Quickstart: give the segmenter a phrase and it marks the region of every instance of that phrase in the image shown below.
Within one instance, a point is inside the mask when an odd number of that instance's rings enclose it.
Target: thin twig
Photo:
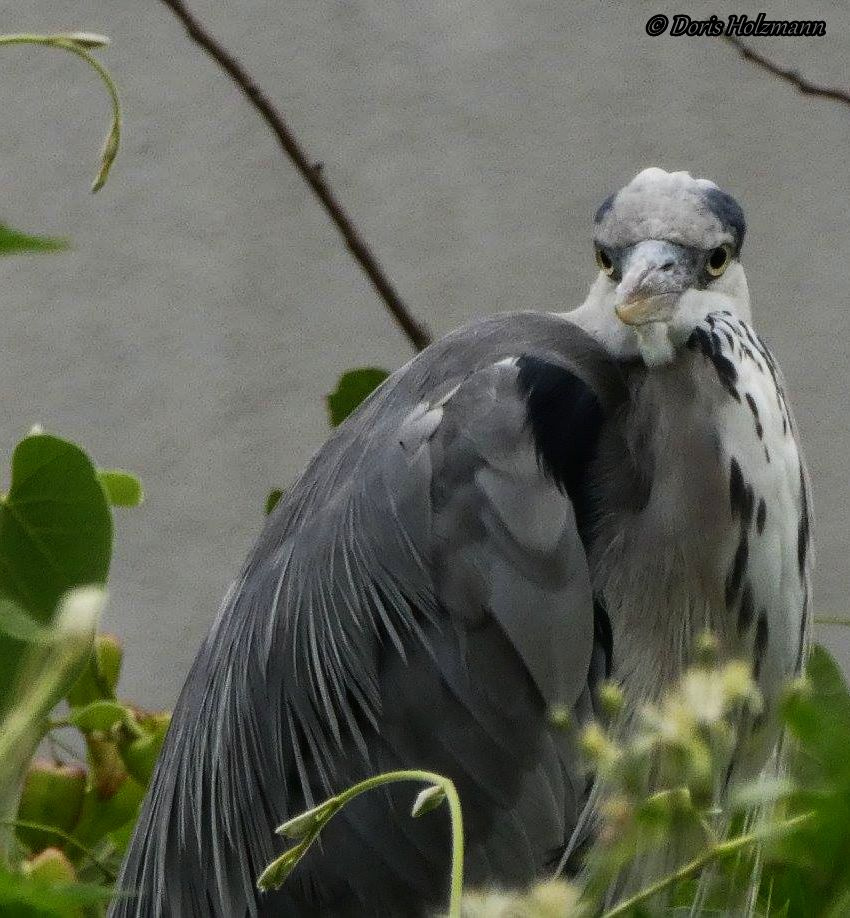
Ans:
[[[724,35],[725,40],[735,47],[744,59],[748,60],[775,76],[779,77],[794,86],[800,93],[834,100],[850,106],[850,91],[844,90],[837,87],[832,87],[815,84],[792,69],[781,66],[755,51],[736,36]]]
[[[221,66],[257,110],[275,134],[284,150],[299,172],[312,189],[342,235],[348,248],[369,278],[394,319],[416,349],[421,350],[431,342],[431,335],[426,326],[414,317],[379,264],[375,256],[358,231],[325,180],[321,164],[312,162],[285,122],[282,115],[256,83],[241,63],[204,28],[182,0],[162,0],[184,25],[190,38]]]
[[[850,619],[846,616],[825,615],[823,616],[815,616],[814,621],[816,625],[849,626],[850,626]]]

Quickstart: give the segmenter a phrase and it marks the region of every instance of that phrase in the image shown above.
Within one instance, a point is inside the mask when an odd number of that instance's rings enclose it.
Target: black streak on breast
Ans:
[[[750,525],[752,521],[754,504],[754,491],[752,486],[745,481],[741,467],[736,458],[732,457],[730,461],[730,479],[729,490],[730,508],[733,519],[739,519],[740,535],[732,567],[727,575],[725,589],[725,599],[727,608],[731,609],[737,597],[743,581],[748,559],[749,550],[748,539]],[[752,612],[747,610],[746,594],[750,587],[746,587],[739,606],[738,619],[739,632],[747,629],[752,617]]]
[[[740,540],[734,558],[733,565],[726,578],[725,595],[727,607],[731,607],[739,591],[742,581],[748,558],[748,541],[746,532],[742,532]]]
[[[753,673],[753,679],[758,680],[761,671],[764,655],[767,647],[768,639],[768,625],[766,612],[762,610],[759,615],[756,631],[754,646]]]
[[[756,433],[760,441],[763,437],[763,428],[756,403],[753,397],[750,393],[746,393],[745,397],[754,419]]]
[[[736,401],[740,402],[740,395],[736,387],[738,376],[736,368],[733,362],[721,352],[719,344],[720,340],[718,336],[714,334],[714,341],[711,333],[698,326],[692,333],[686,345],[691,349],[699,349],[705,358],[713,364],[721,383],[727,391]]]
[[[749,628],[752,622],[754,614],[754,604],[751,586],[747,582],[743,591],[739,608],[737,625],[739,636],[744,634]]]
[[[760,536],[763,532],[767,514],[766,504],[764,498],[759,499],[756,521],[757,531]]]

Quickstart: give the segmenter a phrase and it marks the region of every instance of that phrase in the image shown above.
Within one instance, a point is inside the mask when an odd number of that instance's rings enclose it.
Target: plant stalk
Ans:
[[[314,829],[310,841],[320,833],[325,824],[355,797],[381,786],[404,781],[413,781],[438,786],[445,795],[450,810],[452,846],[452,860],[448,918],[460,918],[464,870],[464,835],[461,804],[454,784],[450,779],[435,773],[419,770],[401,770],[381,774],[368,778],[332,797],[316,808],[322,811],[321,823]],[[261,888],[265,888],[264,877],[273,871],[279,862],[290,857],[295,849],[289,849],[267,867],[259,881]],[[306,850],[310,843],[303,840],[298,844],[305,845],[301,854]]]
[[[713,844],[701,854],[675,871],[641,890],[604,913],[600,918],[620,918],[642,903],[667,889],[699,872],[714,860],[719,860],[741,851],[745,848],[763,839],[767,833],[755,831]],[[769,834],[782,834],[792,831],[813,818],[813,814],[807,813],[779,823],[769,829]]]
[[[0,35],[0,46],[25,44],[59,48],[74,54],[86,62],[98,75],[105,86],[109,95],[112,107],[112,121],[101,156],[101,164],[91,188],[93,193],[98,191],[105,183],[114,160],[117,154],[120,142],[122,117],[117,87],[108,71],[90,52],[86,47],[68,35],[48,35],[24,33],[20,34]]]

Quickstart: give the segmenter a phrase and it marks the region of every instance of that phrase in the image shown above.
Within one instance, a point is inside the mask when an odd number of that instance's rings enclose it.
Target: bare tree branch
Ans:
[[[258,86],[241,63],[210,35],[190,11],[182,0],[162,0],[184,25],[188,34],[231,78],[260,114],[275,134],[285,152],[316,195],[343,237],[348,248],[371,281],[387,308],[414,348],[421,350],[431,342],[431,335],[426,326],[413,316],[384,272],[370,248],[363,239],[324,178],[321,164],[311,161],[286,124],[282,115]]]
[[[725,39],[738,50],[743,58],[752,62],[763,69],[793,85],[800,93],[834,100],[850,106],[850,91],[816,84],[802,76],[795,70],[782,67],[754,50],[735,36],[729,35],[724,35]]]

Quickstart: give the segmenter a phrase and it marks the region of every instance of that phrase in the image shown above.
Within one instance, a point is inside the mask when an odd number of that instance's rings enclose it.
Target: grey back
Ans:
[[[521,885],[556,863],[586,801],[587,779],[575,758],[573,736],[549,725],[549,706],[567,704],[579,722],[591,713],[591,688],[606,666],[581,537],[581,520],[593,490],[585,475],[602,422],[625,397],[619,368],[591,338],[561,316],[516,312],[476,322],[440,340],[391,376],[333,435],[278,504],[228,594],[187,678],[119,883],[136,894],[115,904],[112,916],[417,915],[444,903],[450,850],[448,820],[442,811],[415,821],[408,816],[416,786],[398,786],[361,797],[331,823],[279,893],[257,894],[255,877],[288,843],[272,831],[288,817],[374,772],[405,767],[430,769],[451,776],[460,790],[467,836],[467,882]]]

